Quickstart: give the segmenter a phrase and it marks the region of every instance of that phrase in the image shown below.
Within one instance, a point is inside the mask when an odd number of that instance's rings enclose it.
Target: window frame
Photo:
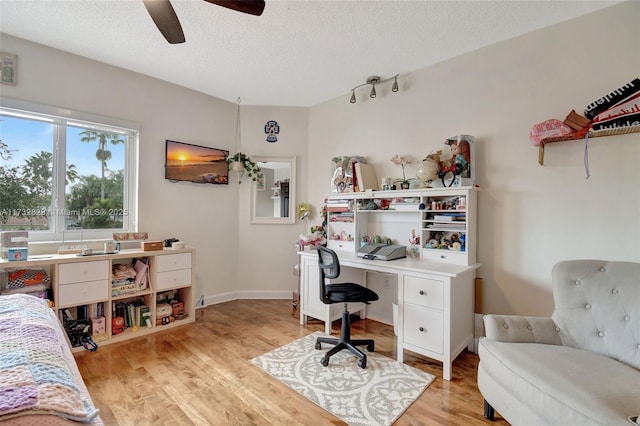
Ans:
[[[64,182],[66,175],[66,167],[55,167],[59,164],[66,164],[66,134],[67,126],[80,127],[123,133],[128,138],[125,149],[123,208],[128,210],[128,214],[123,219],[123,229],[103,229],[65,230],[65,215],[53,214],[49,217],[51,221],[49,230],[36,231],[29,231],[29,242],[44,242],[81,241],[113,240],[113,232],[138,232],[138,186],[139,124],[130,121],[89,113],[13,99],[0,98],[0,110],[14,116],[35,119],[39,118],[49,121],[53,120],[54,127],[54,138],[52,150],[55,175],[52,184],[52,209],[59,211],[63,208],[66,198]]]

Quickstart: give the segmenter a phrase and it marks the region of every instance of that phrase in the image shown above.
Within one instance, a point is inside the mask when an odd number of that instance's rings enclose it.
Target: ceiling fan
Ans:
[[[175,12],[169,0],[142,0],[145,6],[154,22],[162,34],[170,44],[176,44],[185,42],[185,37],[181,25]],[[265,4],[265,0],[203,0],[226,8],[253,15],[260,16],[264,10]]]

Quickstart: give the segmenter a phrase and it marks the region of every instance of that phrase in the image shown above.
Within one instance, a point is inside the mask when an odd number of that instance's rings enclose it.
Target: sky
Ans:
[[[172,141],[167,144],[167,157],[168,165],[185,164],[209,163],[213,161],[221,161],[225,159],[228,152],[223,150]]]
[[[0,138],[12,151],[13,158],[7,162],[0,159],[0,161],[11,166],[24,164],[25,160],[33,155],[42,151],[53,152],[54,127],[52,123],[28,120],[3,115],[0,119]],[[80,175],[92,175],[101,176],[101,163],[96,158],[96,152],[98,148],[98,142],[85,143],[81,142],[79,134],[86,129],[71,127],[67,127],[67,164],[74,164]],[[112,152],[112,158],[108,163],[108,168],[112,170],[119,170],[124,169],[124,157],[125,144],[113,145],[109,143],[107,149]]]

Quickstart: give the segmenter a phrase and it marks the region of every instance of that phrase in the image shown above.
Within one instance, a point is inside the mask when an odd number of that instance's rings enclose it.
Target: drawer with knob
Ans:
[[[404,275],[404,300],[405,302],[435,309],[442,310],[444,305],[443,290],[443,282],[426,278]]]
[[[60,264],[58,271],[59,276],[58,281],[59,285],[64,285],[82,282],[101,280],[108,280],[110,275],[109,266],[109,262],[106,260],[99,261],[81,262]]]
[[[156,272],[162,272],[178,270],[183,269],[190,269],[192,265],[191,253],[177,253],[179,254],[162,255],[155,257],[156,267]]]
[[[156,291],[160,291],[182,287],[189,286],[191,285],[191,279],[192,271],[189,267],[189,269],[182,269],[170,271],[160,272],[156,274]]]
[[[60,307],[65,306],[72,306],[106,300],[108,297],[110,275],[109,268],[109,263],[107,260],[95,261],[68,263],[58,265],[58,291],[57,302]]]
[[[109,282],[107,279],[101,280],[82,282],[63,285],[59,285],[58,298],[59,307],[82,305],[106,300],[108,297],[108,291],[110,287]]]
[[[434,249],[422,249],[422,259],[427,260],[443,263],[448,263],[464,265],[468,264],[468,256],[466,252],[456,251],[452,250]]]
[[[439,354],[443,354],[443,313],[440,311],[436,311],[405,303],[404,306],[404,343],[410,344]]]
[[[354,252],[355,250],[355,245],[354,241],[340,240],[329,240],[327,243],[327,247],[333,250],[342,251]]]

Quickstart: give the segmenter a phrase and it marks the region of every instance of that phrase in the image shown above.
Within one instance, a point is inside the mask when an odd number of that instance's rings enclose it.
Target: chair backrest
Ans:
[[[634,367],[640,369],[640,310],[640,263],[597,260],[570,260],[557,263],[553,269],[552,276],[555,307],[552,318],[560,330],[560,336],[564,345],[599,353]]]
[[[326,289],[326,284],[325,280],[337,278],[340,274],[340,264],[336,253],[332,250],[322,246],[317,246],[320,284],[320,297],[323,303],[331,303],[328,297]]]

